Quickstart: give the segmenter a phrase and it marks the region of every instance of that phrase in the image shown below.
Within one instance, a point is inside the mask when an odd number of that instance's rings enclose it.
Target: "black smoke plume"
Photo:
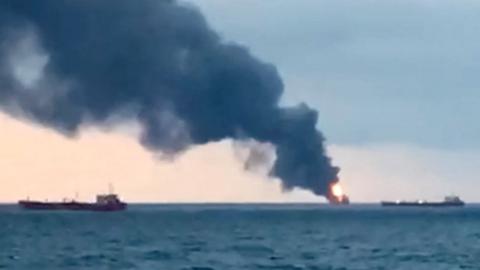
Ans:
[[[247,138],[274,145],[277,157],[270,174],[281,179],[286,190],[296,187],[308,189],[319,195],[326,195],[330,183],[337,181],[338,168],[334,167],[325,152],[323,135],[316,129],[317,112],[304,104],[294,107],[279,107],[279,101],[283,92],[283,84],[275,67],[253,57],[245,47],[223,41],[216,32],[210,29],[204,18],[194,7],[172,0],[121,0],[109,1],[87,0],[49,0],[35,1],[1,0],[0,5],[0,106],[6,113],[42,124],[70,136],[76,134],[84,124],[104,125],[112,121],[137,119],[142,128],[141,143],[150,150],[171,154],[179,153],[191,146],[229,138],[236,139]],[[26,44],[36,50],[37,58],[45,60],[41,76],[32,82],[24,83],[15,70],[15,62],[30,52],[21,49]]]

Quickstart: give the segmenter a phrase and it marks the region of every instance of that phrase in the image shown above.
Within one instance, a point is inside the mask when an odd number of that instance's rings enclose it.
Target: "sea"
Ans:
[[[383,208],[378,205],[362,205],[336,206],[309,204],[163,204],[159,205],[131,205],[127,211],[113,213],[36,211],[20,210],[14,205],[0,205],[0,269],[123,269],[210,270],[246,269],[273,270],[407,269],[480,269],[480,205],[470,205],[463,208]]]

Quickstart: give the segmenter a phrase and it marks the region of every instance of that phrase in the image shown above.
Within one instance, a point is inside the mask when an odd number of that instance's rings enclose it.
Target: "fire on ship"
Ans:
[[[339,181],[337,181],[330,184],[329,193],[327,194],[327,198],[330,204],[341,205],[349,204],[349,197],[345,194],[341,185],[340,185]]]

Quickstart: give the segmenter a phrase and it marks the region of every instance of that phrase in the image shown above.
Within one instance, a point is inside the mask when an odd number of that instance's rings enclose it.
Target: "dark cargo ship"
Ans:
[[[465,205],[465,202],[461,200],[458,196],[446,196],[443,201],[435,202],[430,202],[421,200],[415,201],[382,201],[381,204],[382,206],[397,207],[461,207]]]
[[[19,200],[18,205],[24,209],[33,210],[62,210],[85,211],[121,211],[127,209],[127,204],[121,201],[116,194],[106,194],[102,195],[97,195],[96,202],[92,203],[72,201],[54,202],[46,202],[27,200]]]

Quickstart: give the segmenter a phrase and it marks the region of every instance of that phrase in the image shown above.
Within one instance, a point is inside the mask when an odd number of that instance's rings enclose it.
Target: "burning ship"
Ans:
[[[381,204],[382,206],[386,206],[401,207],[399,206],[408,207],[461,207],[465,205],[465,202],[461,200],[458,196],[446,196],[443,201],[434,202],[430,202],[422,200],[412,201],[382,201]]]
[[[343,189],[338,181],[331,184],[330,185],[330,190],[328,194],[327,193],[327,198],[330,204],[339,205],[345,205],[350,203],[349,198],[344,192]]]
[[[121,211],[127,209],[127,204],[123,202],[119,199],[118,195],[110,193],[111,194],[107,194],[97,195],[96,202],[93,203],[72,201],[52,202],[45,202],[28,200],[19,200],[18,205],[24,209],[31,210],[63,210],[86,211]]]

